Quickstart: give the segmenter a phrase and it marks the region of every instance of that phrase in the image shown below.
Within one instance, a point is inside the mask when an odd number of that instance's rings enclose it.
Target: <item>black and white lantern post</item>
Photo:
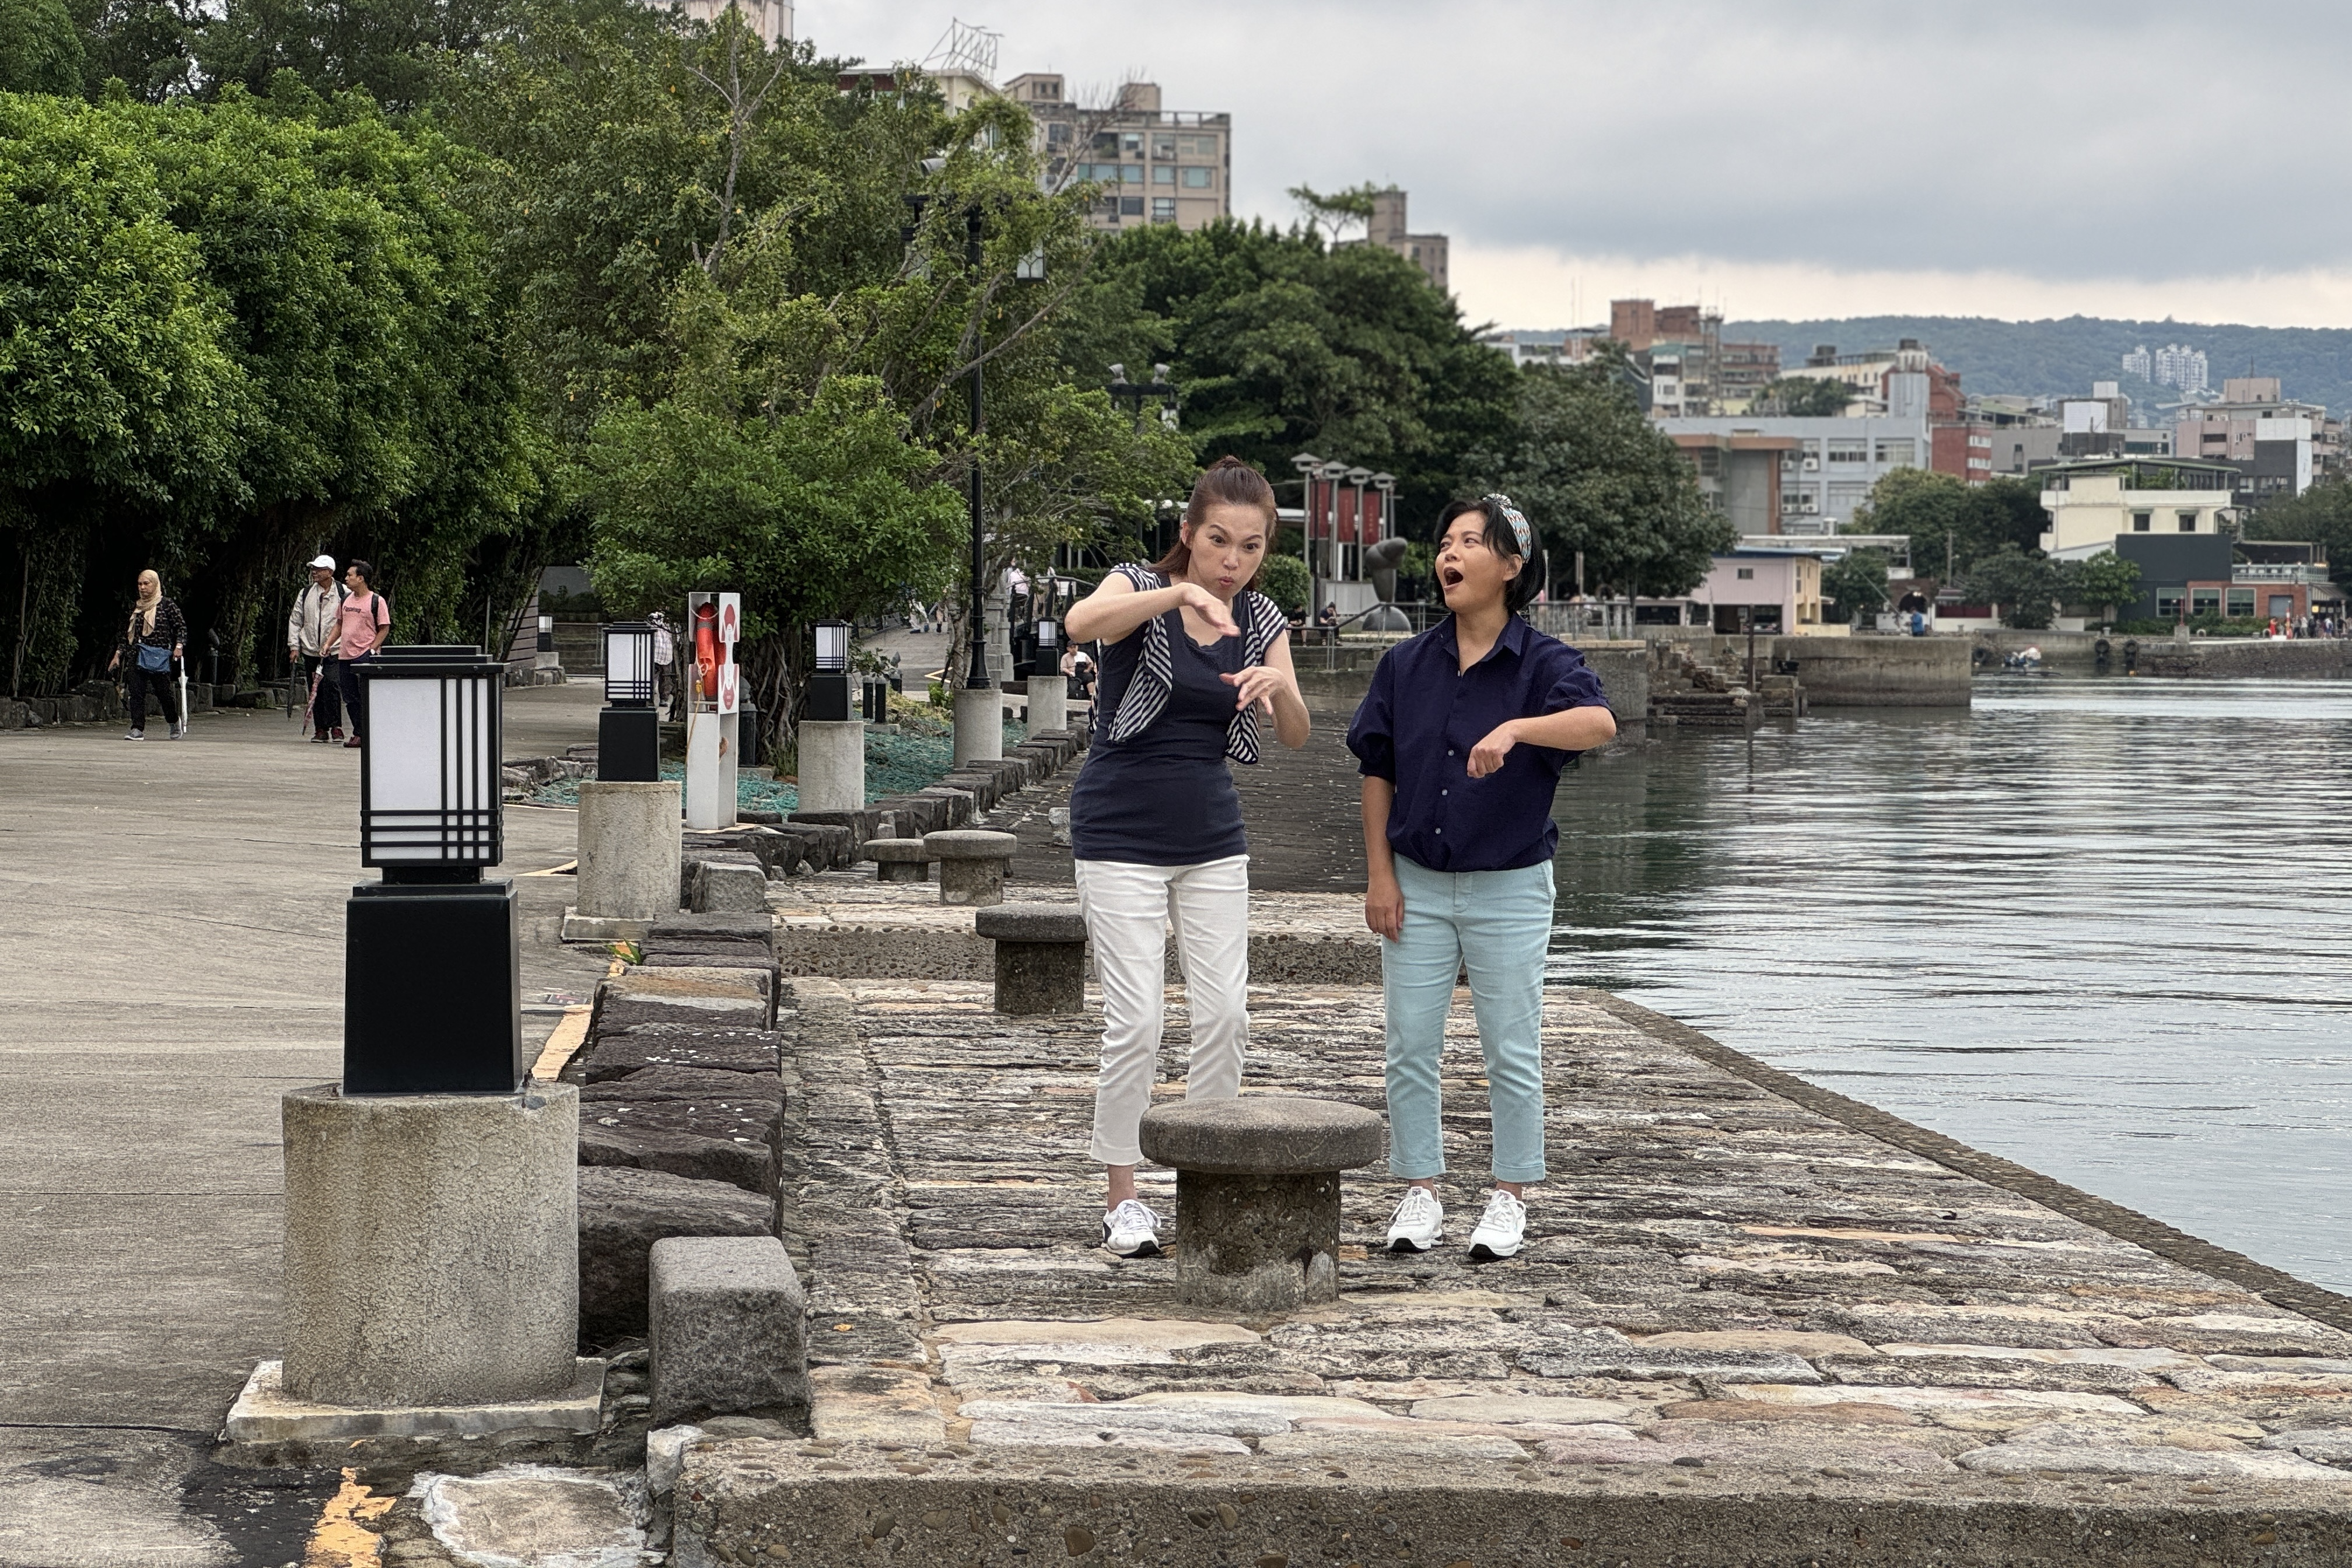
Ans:
[[[851,626],[843,620],[819,621],[814,627],[814,672],[810,680],[804,717],[820,721],[844,721],[853,718],[849,685]]]
[[[501,721],[505,666],[471,645],[388,647],[357,664],[370,724],[359,777],[362,863],[381,872],[381,881],[355,886],[347,907],[346,1007],[342,1089],[346,1094],[514,1093],[524,1075],[520,1015],[518,904],[511,880],[485,881],[482,871],[502,860]]]
[[[603,782],[652,783],[659,780],[659,721],[653,626],[646,622],[618,622],[606,625],[603,631],[605,709],[600,713],[597,776]]]

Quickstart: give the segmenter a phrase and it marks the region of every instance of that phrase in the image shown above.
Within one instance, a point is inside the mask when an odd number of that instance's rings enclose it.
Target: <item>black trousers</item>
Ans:
[[[316,694],[310,708],[312,726],[316,732],[324,734],[342,725],[342,707],[337,659],[305,656],[301,660],[306,689],[315,676]]]
[[[352,737],[357,739],[363,736],[365,724],[364,688],[359,679],[355,660],[333,660],[338,676]]]
[[[138,667],[134,660],[128,673],[130,727],[135,731],[143,731],[148,690],[152,688],[158,694],[158,704],[168,722],[177,724],[180,719],[174,678],[170,670],[150,671]]]

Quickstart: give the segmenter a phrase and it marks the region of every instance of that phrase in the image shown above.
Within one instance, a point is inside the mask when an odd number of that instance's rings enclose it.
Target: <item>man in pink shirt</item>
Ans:
[[[346,749],[362,747],[365,727],[364,689],[356,670],[357,661],[372,655],[383,643],[388,634],[390,619],[387,603],[371,588],[372,564],[357,558],[350,563],[344,577],[348,592],[340,607],[328,656],[339,661],[337,666],[352,731]]]

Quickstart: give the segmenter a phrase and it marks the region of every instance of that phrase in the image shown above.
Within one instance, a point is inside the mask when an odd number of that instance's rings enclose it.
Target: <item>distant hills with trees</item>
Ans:
[[[2177,343],[2207,353],[2211,386],[2218,392],[2224,378],[2249,374],[2278,376],[2288,397],[2323,403],[2337,414],[2352,407],[2352,329],[2262,327],[2084,317],[2019,321],[1949,316],[1864,316],[1832,320],[1727,321],[1723,330],[1727,340],[1777,342],[1784,368],[1801,364],[1816,343],[1833,343],[1844,353],[1893,345],[1903,337],[1917,338],[1940,363],[1961,374],[1964,390],[1973,393],[2087,395],[2094,380],[2115,380],[2137,403],[2171,402],[2179,395],[2172,388],[2126,374],[2121,358],[2137,348]]]

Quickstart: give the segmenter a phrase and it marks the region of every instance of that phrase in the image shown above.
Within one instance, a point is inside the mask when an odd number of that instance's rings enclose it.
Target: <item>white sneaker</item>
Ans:
[[[1104,1216],[1102,1247],[1120,1258],[1145,1258],[1160,1256],[1160,1249],[1156,1234],[1158,1216],[1154,1211],[1138,1199],[1126,1200]]]
[[[1525,1235],[1527,1209],[1521,1201],[1499,1187],[1492,1193],[1486,1207],[1470,1239],[1470,1258],[1484,1262],[1511,1258],[1520,1249]]]
[[[1388,1227],[1386,1247],[1391,1253],[1418,1253],[1427,1251],[1444,1238],[1443,1209],[1431,1190],[1411,1185],[1399,1205]]]

